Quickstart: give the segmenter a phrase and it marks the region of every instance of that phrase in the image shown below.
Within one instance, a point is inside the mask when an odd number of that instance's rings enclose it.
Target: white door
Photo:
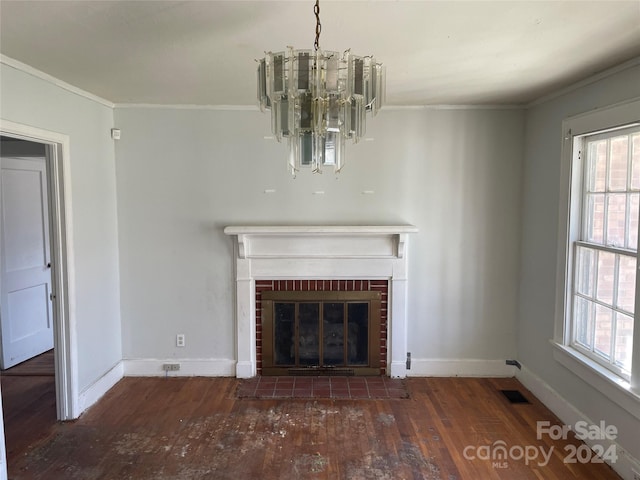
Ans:
[[[51,275],[47,186],[45,158],[1,158],[0,201],[0,296],[0,329],[2,340],[1,368],[5,369],[53,348],[53,323],[51,299]]]

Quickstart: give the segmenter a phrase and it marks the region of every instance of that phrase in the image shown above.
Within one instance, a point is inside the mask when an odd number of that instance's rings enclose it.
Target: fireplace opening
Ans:
[[[262,375],[380,375],[380,347],[381,295],[380,291],[264,291],[262,295]]]

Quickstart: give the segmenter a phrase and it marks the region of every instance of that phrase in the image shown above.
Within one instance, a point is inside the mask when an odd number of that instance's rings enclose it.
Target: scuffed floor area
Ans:
[[[619,478],[605,465],[573,465],[570,471],[556,455],[545,468],[515,460],[498,468],[489,461],[465,459],[463,455],[465,445],[482,445],[499,440],[522,445],[536,441],[535,424],[537,420],[558,421],[530,393],[524,390],[532,404],[510,405],[498,389],[522,389],[515,379],[406,379],[409,399],[260,399],[238,398],[238,380],[226,378],[124,378],[97,404],[76,421],[56,424],[48,436],[8,460],[11,479],[314,479],[436,479],[453,480],[495,478],[585,478],[600,479]]]

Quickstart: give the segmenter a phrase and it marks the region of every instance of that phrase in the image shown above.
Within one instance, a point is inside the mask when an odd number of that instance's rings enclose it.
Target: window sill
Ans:
[[[640,420],[640,394],[632,390],[630,384],[579,352],[567,346],[551,341],[554,348],[554,359],[560,363],[587,383],[596,389],[636,418]]]

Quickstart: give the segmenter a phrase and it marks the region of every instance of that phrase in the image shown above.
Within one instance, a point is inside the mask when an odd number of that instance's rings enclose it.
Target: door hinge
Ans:
[[[50,294],[50,301],[52,301],[56,298],[55,294],[51,293]]]

